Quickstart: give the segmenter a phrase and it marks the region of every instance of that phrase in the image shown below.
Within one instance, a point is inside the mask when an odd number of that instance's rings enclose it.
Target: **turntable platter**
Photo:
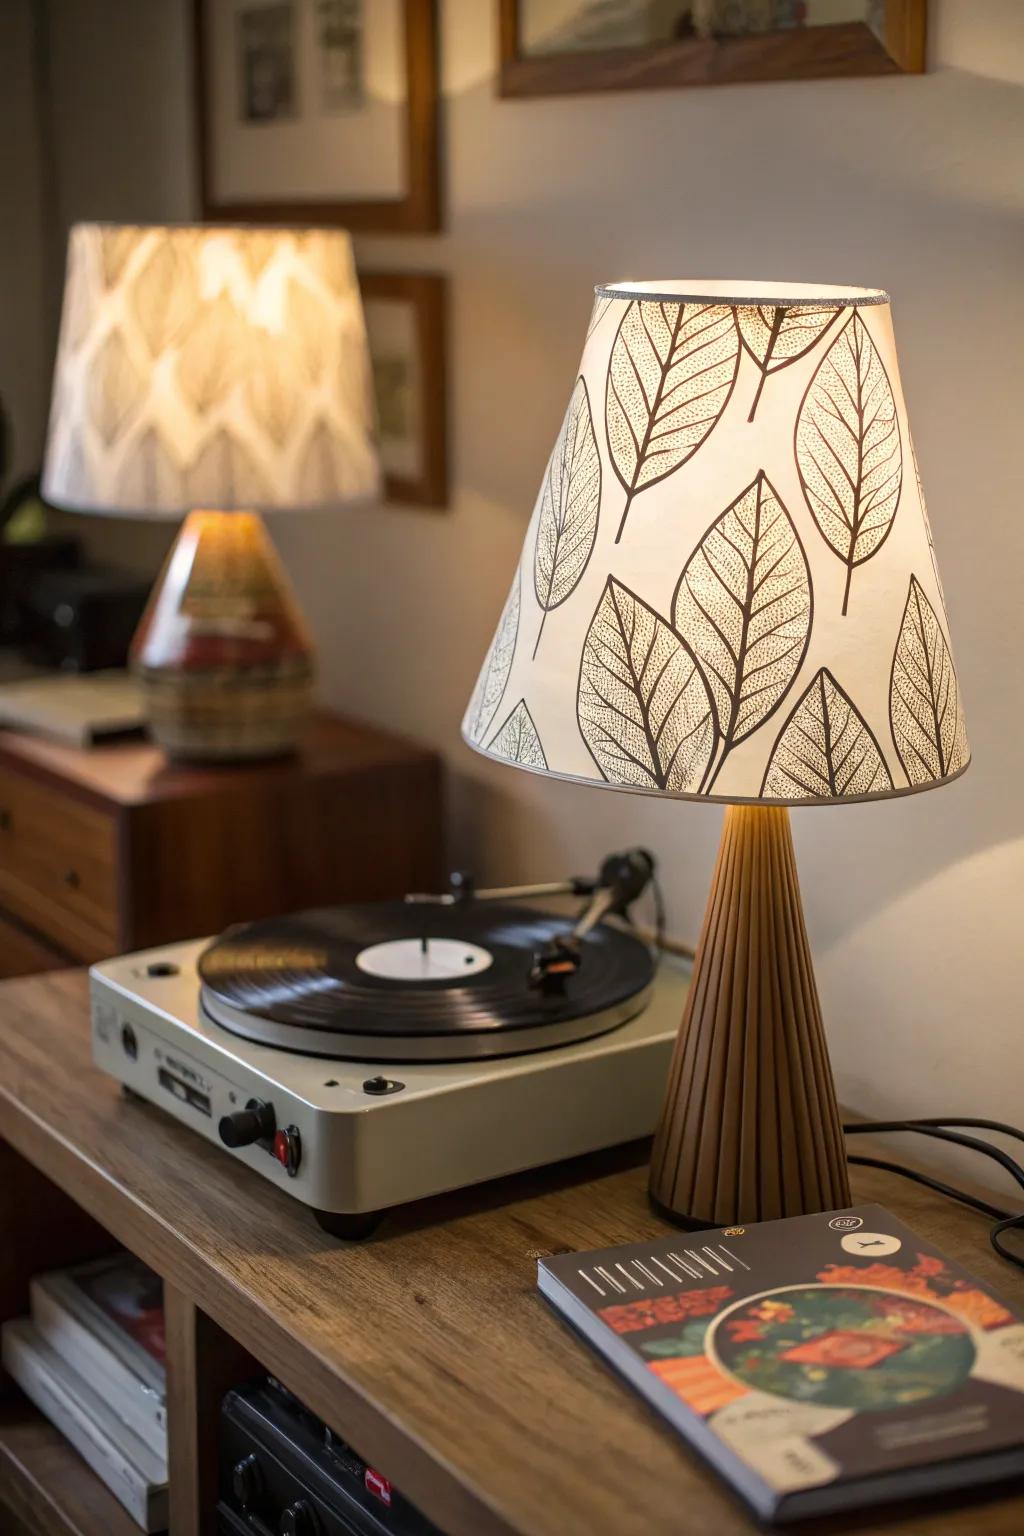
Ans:
[[[582,941],[582,962],[560,992],[544,993],[529,984],[534,956],[569,927],[565,919],[526,906],[468,902],[449,906],[398,902],[325,909],[260,921],[228,932],[205,951],[199,962],[202,1007],[212,1021],[245,1038],[287,1050],[365,1061],[462,1060],[540,1050],[584,1040],[618,1026],[641,1011],[653,976],[653,958],[648,946],[631,932],[610,923],[598,923]]]

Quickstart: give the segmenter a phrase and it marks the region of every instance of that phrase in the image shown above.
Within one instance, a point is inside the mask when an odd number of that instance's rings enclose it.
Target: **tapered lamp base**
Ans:
[[[778,1218],[848,1206],[851,1201],[845,1151],[804,920],[787,809],[755,805],[728,807],[709,901],[652,1157],[650,1188],[652,1200],[662,1212],[687,1224],[713,1226]]]
[[[171,550],[132,645],[132,663],[141,685],[150,733],[171,758],[191,760],[234,761],[283,755],[295,749],[309,714],[314,673],[314,652],[306,627],[262,519],[256,513],[195,511],[188,515]]]

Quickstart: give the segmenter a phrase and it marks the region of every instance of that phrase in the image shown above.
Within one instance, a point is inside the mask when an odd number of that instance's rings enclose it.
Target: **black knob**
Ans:
[[[280,1536],[319,1536],[321,1525],[313,1507],[306,1499],[300,1499],[285,1509],[281,1515],[279,1525]]]
[[[130,1024],[126,1022],[122,1025],[121,1034],[122,1047],[126,1055],[133,1060],[138,1058],[138,1041],[134,1030]]]
[[[250,1098],[244,1109],[235,1111],[221,1118],[218,1129],[220,1138],[228,1148],[239,1148],[272,1138],[276,1128],[276,1118],[272,1104]]]
[[[255,1508],[262,1496],[265,1486],[261,1467],[256,1456],[250,1453],[239,1461],[232,1470],[232,1487],[235,1498],[244,1511],[249,1511]]]

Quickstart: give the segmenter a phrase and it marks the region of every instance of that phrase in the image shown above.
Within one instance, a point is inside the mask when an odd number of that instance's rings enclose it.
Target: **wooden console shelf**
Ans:
[[[139,1530],[118,1502],[60,1435],[23,1397],[5,1405],[0,1412],[0,1529],[10,1536],[80,1536],[139,1536]],[[1,1518],[6,1512],[16,1523],[12,1532]]]
[[[318,1231],[310,1212],[153,1108],[127,1099],[90,1065],[84,974],[54,973],[0,986],[0,1221],[0,1308],[6,1317],[25,1309],[27,1274],[46,1264],[74,1261],[113,1239],[141,1255],[167,1282],[172,1536],[206,1536],[214,1530],[216,1411],[224,1387],[260,1362],[388,1476],[450,1536],[694,1536],[749,1536],[757,1529],[701,1464],[547,1309],[534,1288],[537,1254],[648,1238],[667,1230],[646,1203],[646,1147],[633,1147],[434,1200],[394,1215],[365,1244],[339,1244]],[[0,1422],[0,1492],[27,1528],[58,1536],[123,1536],[116,1513],[105,1525],[86,1510],[60,1515],[58,1483],[71,1487],[70,1456],[30,1417]],[[881,1201],[1023,1307],[1024,1280],[989,1252],[985,1220],[884,1173],[854,1170],[855,1199]],[[807,1533],[858,1531],[883,1536],[1016,1536],[1024,1529],[1024,1496],[937,1504],[801,1529]]]

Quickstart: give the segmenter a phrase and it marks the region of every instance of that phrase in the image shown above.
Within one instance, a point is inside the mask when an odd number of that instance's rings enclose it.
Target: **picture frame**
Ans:
[[[447,321],[447,279],[439,273],[359,271],[359,279],[366,318],[377,405],[379,443],[387,500],[443,510],[448,502]]]
[[[679,40],[611,47],[593,46],[593,39],[574,49],[523,49],[523,26],[531,0],[499,0],[499,89],[501,97],[512,98],[618,90],[653,89],[740,82],[773,81],[924,72],[927,0],[873,0],[881,12],[880,35],[863,20],[835,22],[823,25],[793,25],[783,29],[730,36],[694,36]],[[704,0],[705,7],[713,6],[715,0]]]
[[[437,231],[441,224],[438,110],[438,0],[193,0],[196,141],[202,217],[223,222],[287,223],[338,226],[355,232],[408,233]],[[380,92],[362,91],[362,68],[384,70],[404,82],[405,96],[398,102],[379,100]],[[348,187],[329,185],[335,167],[347,166],[354,183]],[[323,182],[314,188],[300,183],[319,167]]]

